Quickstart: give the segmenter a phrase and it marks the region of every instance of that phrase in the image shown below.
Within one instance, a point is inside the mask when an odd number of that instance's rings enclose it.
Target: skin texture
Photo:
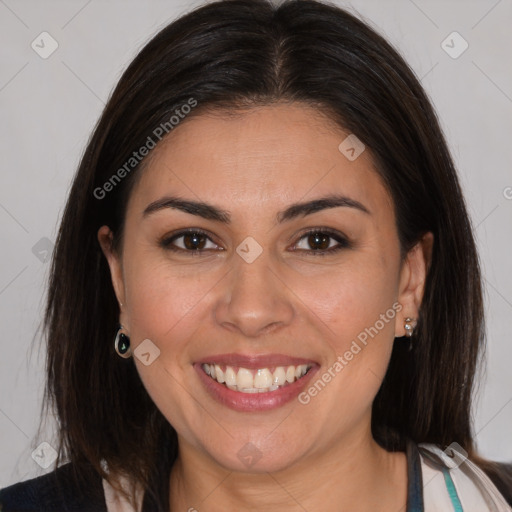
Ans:
[[[348,135],[311,108],[300,104],[276,104],[247,110],[235,116],[224,113],[200,114],[181,123],[156,150],[130,196],[120,253],[111,250],[112,233],[104,225],[97,236],[109,263],[114,287],[121,309],[120,321],[131,340],[132,350],[149,338],[162,352],[149,367],[134,359],[141,378],[152,399],[178,433],[180,453],[171,475],[171,510],[250,510],[397,511],[406,505],[406,455],[384,451],[373,440],[370,427],[372,402],[384,377],[395,336],[404,336],[404,317],[417,318],[432,245],[432,235],[423,238],[402,263],[392,201],[376,171],[369,149],[350,162],[337,148]],[[252,355],[278,353],[312,360],[320,364],[319,375],[326,371],[364,329],[371,326],[398,300],[402,308],[307,406],[294,400],[274,410],[239,413],[210,398],[192,365],[207,356],[228,353]],[[207,202],[231,213],[230,225],[169,208],[144,216],[145,207],[166,195]],[[370,213],[347,207],[325,209],[278,224],[275,216],[292,203],[313,200],[335,193],[345,195],[363,204]],[[209,233],[202,253],[171,252],[158,242],[184,228],[199,228]],[[350,246],[320,257],[304,235],[308,228],[330,228],[349,240]],[[250,265],[235,252],[238,245],[249,235],[264,249]],[[261,458],[250,468],[236,455],[249,442],[258,448]],[[328,238],[329,248],[339,245],[336,239]],[[183,249],[184,237],[173,242]]]

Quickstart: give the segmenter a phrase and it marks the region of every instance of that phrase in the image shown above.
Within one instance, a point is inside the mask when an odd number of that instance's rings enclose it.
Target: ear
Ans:
[[[125,304],[125,292],[123,274],[120,255],[113,249],[113,234],[108,226],[104,225],[98,230],[97,237],[103,253],[107,260],[110,270],[112,282],[115,294],[119,303],[120,310],[122,315],[123,307]]]
[[[431,262],[434,237],[432,233],[428,231],[408,253],[402,265],[400,273],[398,302],[402,305],[402,309],[396,317],[395,326],[395,336],[400,337],[405,335],[405,318],[410,317],[417,321],[423,296],[425,281]]]

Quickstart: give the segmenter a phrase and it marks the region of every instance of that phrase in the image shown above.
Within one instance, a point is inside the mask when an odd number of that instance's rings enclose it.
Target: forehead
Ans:
[[[365,149],[354,161],[338,148],[350,134],[313,108],[302,104],[276,104],[230,113],[221,111],[207,112],[187,119],[177,126],[155,150],[133,192],[133,201],[138,209],[166,194],[179,194],[192,199],[210,200],[230,209],[261,208],[273,212],[286,204],[302,199],[306,200],[333,193],[341,193],[366,204],[370,210],[392,209],[392,203],[379,175],[370,152]]]

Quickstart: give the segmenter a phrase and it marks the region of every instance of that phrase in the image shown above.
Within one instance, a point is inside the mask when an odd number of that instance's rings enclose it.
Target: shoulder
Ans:
[[[487,475],[502,494],[510,505],[512,506],[512,462],[510,463],[494,463],[491,467],[484,469]]]
[[[462,502],[472,502],[483,499],[482,505],[485,509],[485,504],[492,503],[500,510],[512,510],[512,463],[493,463],[481,467],[467,458],[467,454],[461,447],[454,443],[444,450],[434,444],[420,443],[418,447],[422,457],[422,467],[423,477],[428,476],[427,483],[435,477],[435,472],[441,473],[443,477],[437,479],[438,487],[446,487],[438,484],[445,483],[448,490],[453,490],[448,494],[454,494]],[[429,491],[435,491],[437,485],[427,485]],[[439,488],[435,493],[439,500]]]
[[[91,479],[92,485],[84,486],[77,483],[74,477],[72,463],[68,463],[47,474],[21,482],[12,485],[0,490],[0,512],[53,512],[57,510],[71,512],[107,512],[101,477],[97,475]]]

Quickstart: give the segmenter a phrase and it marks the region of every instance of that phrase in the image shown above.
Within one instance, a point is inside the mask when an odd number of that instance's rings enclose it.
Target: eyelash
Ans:
[[[301,234],[295,245],[303,239],[314,234],[321,234],[326,235],[338,242],[338,246],[323,250],[309,250],[297,249],[315,256],[324,256],[336,253],[343,249],[347,249],[352,247],[351,243],[341,234],[329,228],[318,227],[320,228],[312,228]],[[187,229],[174,234],[172,236],[163,238],[160,242],[160,246],[167,250],[168,250],[178,253],[189,253],[191,256],[198,255],[211,249],[188,250],[173,246],[172,242],[188,234],[194,234],[204,236],[214,243],[207,232],[199,228]]]

